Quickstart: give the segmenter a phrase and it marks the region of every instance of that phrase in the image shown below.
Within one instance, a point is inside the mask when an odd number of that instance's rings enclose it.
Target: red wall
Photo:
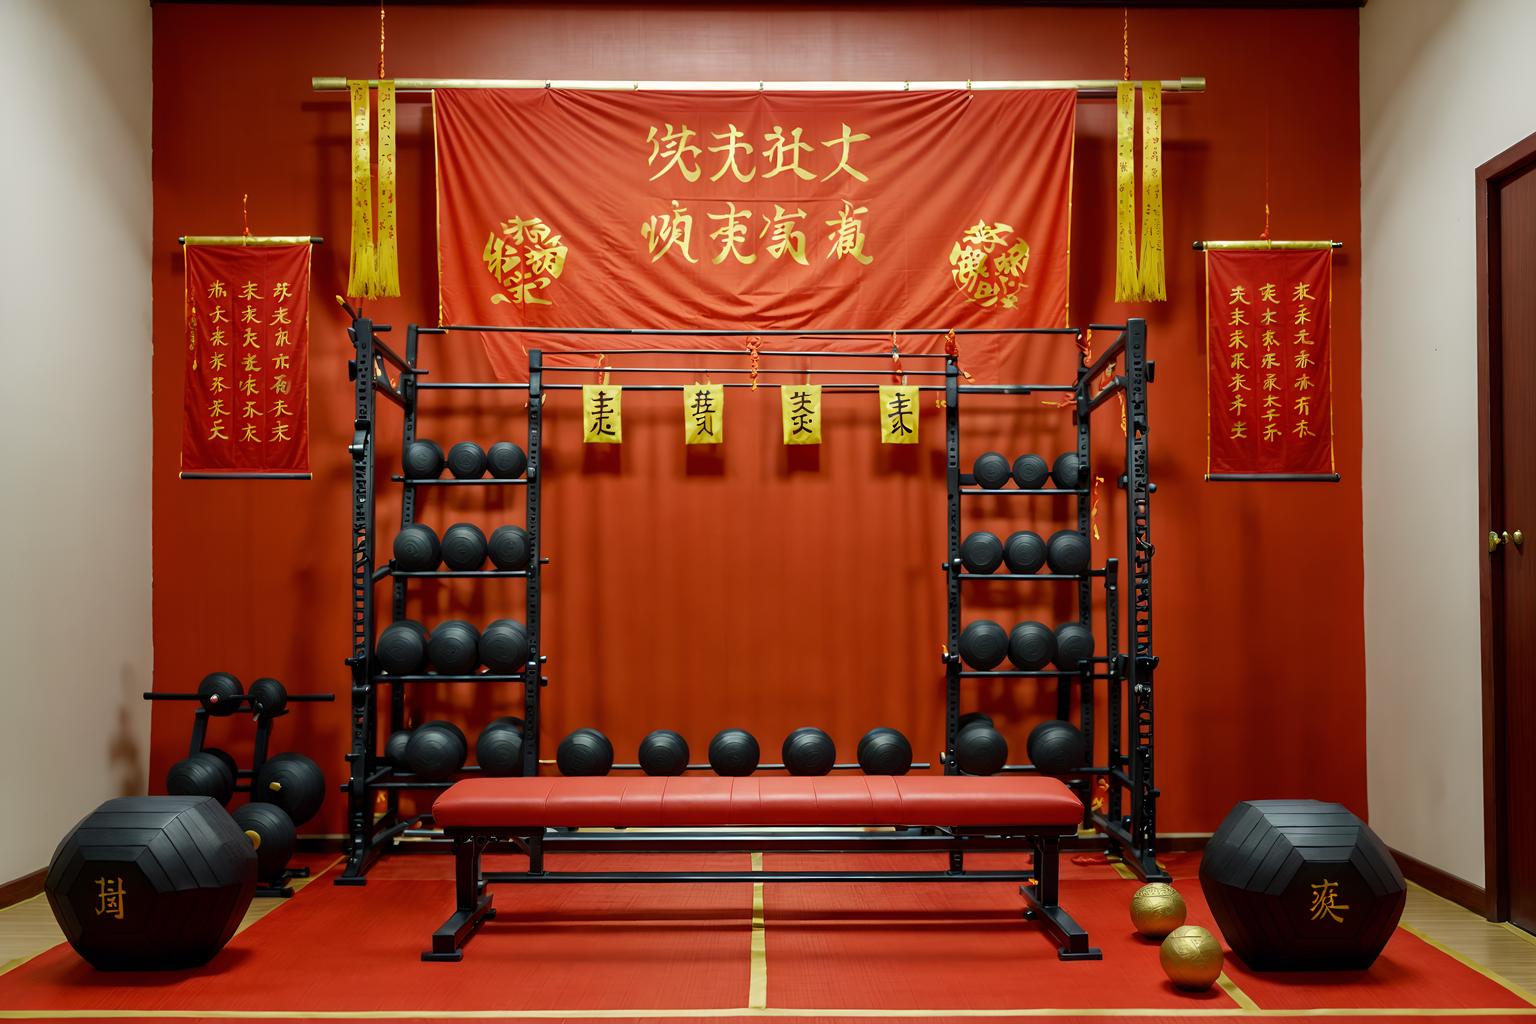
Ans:
[[[1168,303],[1129,307],[1112,303],[1113,103],[1094,99],[1079,104],[1073,236],[1073,320],[1148,317],[1158,374],[1152,397],[1159,786],[1164,831],[1210,830],[1236,799],[1308,794],[1365,809],[1360,469],[1359,152],[1356,12],[1154,11],[1132,12],[1132,72],[1139,77],[1207,76],[1208,92],[1165,101]],[[329,300],[345,285],[349,124],[344,95],[312,93],[311,75],[371,75],[377,57],[377,14],[368,8],[155,7],[154,112],[155,687],[185,691],[212,668],[283,678],[295,690],[336,692],[337,704],[305,706],[278,725],[277,747],[306,750],[340,783],[348,723],[350,403],[343,318]],[[943,495],[941,419],[930,409],[920,451],[893,454],[859,436],[868,410],[829,402],[827,443],[818,454],[783,449],[765,397],[731,393],[730,440],[718,457],[684,454],[671,402],[626,401],[627,442],[619,454],[583,451],[574,399],[553,399],[546,422],[548,741],[582,724],[604,728],[627,760],[644,731],[676,726],[701,754],[712,732],[731,724],[752,729],[771,760],[788,729],[813,722],[831,730],[847,758],[864,729],[886,723],[906,730],[925,759],[941,744]],[[510,9],[399,6],[389,9],[388,70],[413,77],[926,80],[1113,77],[1121,65],[1120,11],[900,5],[890,10],[578,4]],[[1191,239],[1253,237],[1262,226],[1267,121],[1275,237],[1342,239],[1334,278],[1337,486],[1203,483],[1205,423],[1199,305],[1203,275]],[[178,482],[181,420],[181,233],[238,232],[240,195],[248,192],[254,232],[323,234],[314,269],[312,482]],[[436,317],[430,105],[406,97],[399,118],[403,298],[371,305],[376,319],[399,326]],[[994,443],[1008,452],[1062,447],[1062,413],[980,401],[967,405],[965,461]],[[521,404],[487,399],[426,416],[422,433],[442,440],[523,438]],[[413,610],[428,619],[520,614],[520,587],[455,581],[429,590]],[[994,684],[971,700],[995,711],[1016,747],[1052,703],[1029,688]],[[518,690],[478,687],[429,705],[425,689],[412,694],[418,713],[450,713],[472,729],[517,702]],[[477,494],[431,495],[421,518],[428,523],[521,521],[519,508]],[[1028,604],[1032,591],[988,585],[966,594],[1000,620],[1068,617],[1066,606]],[[968,526],[1048,528],[1067,511],[1048,498],[975,510]],[[185,751],[189,706],[155,706],[152,778]],[[426,361],[448,379],[489,374],[468,337],[433,349]],[[1032,372],[1066,379],[1071,353],[1048,342],[1027,357]],[[1111,482],[1122,462],[1111,414],[1094,445]],[[398,446],[398,414],[381,402],[384,472]],[[1123,523],[1106,493],[1103,554],[1118,552]],[[310,831],[340,831],[343,801],[335,791]],[[247,727],[218,722],[209,740],[242,752]],[[385,546],[398,507],[386,485],[380,511]]]

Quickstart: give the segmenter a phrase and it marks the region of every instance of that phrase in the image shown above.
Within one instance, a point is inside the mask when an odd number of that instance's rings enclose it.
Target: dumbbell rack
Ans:
[[[530,361],[529,383],[424,381],[430,372],[418,366],[420,340],[423,335],[445,335],[456,328],[408,325],[403,357],[376,336],[392,329],[355,315],[349,330],[355,353],[348,369],[354,385],[354,434],[349,450],[353,460],[352,585],[353,648],[347,661],[352,676],[350,776],[344,788],[348,801],[347,861],[335,884],[362,885],[373,860],[401,838],[431,839],[430,814],[402,815],[400,793],[444,789],[452,782],[422,780],[396,766],[378,750],[380,687],[389,687],[389,733],[405,728],[407,685],[448,683],[523,683],[524,773],[538,774],[540,693],[547,680],[541,675],[540,623],[540,569],[547,561],[540,552],[540,453],[542,426],[541,370],[536,352]],[[427,486],[519,486],[525,489],[530,558],[526,570],[398,571],[392,561],[375,566],[376,397],[381,395],[403,410],[402,453],[416,438],[420,393],[433,390],[523,391],[527,393],[527,470],[522,478],[412,479],[396,473],[389,479],[402,485],[400,528],[415,523],[417,488]],[[524,673],[507,675],[491,673],[388,675],[375,665],[375,586],[387,578],[392,582],[391,621],[405,619],[409,581],[431,579],[525,579],[529,660]],[[375,814],[376,793],[386,793],[384,814]],[[470,764],[462,772],[473,775],[479,768]]]
[[[1155,788],[1153,778],[1153,673],[1158,661],[1152,650],[1150,497],[1153,487],[1148,480],[1147,387],[1152,377],[1145,320],[1133,319],[1122,325],[1091,325],[1091,331],[1118,331],[1118,337],[1090,365],[1086,348],[1080,347],[1075,383],[1068,385],[962,385],[958,360],[951,354],[946,363],[947,561],[941,568],[947,574],[948,626],[943,658],[946,671],[946,748],[943,757],[945,774],[959,774],[956,752],[965,679],[1035,679],[1056,683],[1057,718],[1071,721],[1073,683],[1077,686],[1078,725],[1093,755],[1096,683],[1106,684],[1106,763],[1075,771],[1066,778],[1085,803],[1083,843],[1110,843],[1137,874],[1148,880],[1168,880],[1156,859]],[[1126,494],[1126,550],[1131,554],[1133,645],[1129,654],[1120,650],[1119,559],[1105,559],[1104,567],[1079,574],[966,574],[960,556],[964,499],[979,496],[1070,495],[1075,498],[1076,530],[1092,543],[1093,470],[1091,460],[1091,414],[1119,393],[1126,402],[1126,472],[1117,483]],[[963,622],[963,583],[1000,581],[1077,583],[1079,623],[1092,629],[1094,579],[1102,580],[1105,594],[1105,653],[1084,661],[1077,671],[972,670],[962,665],[958,651]],[[1028,395],[1042,392],[1070,394],[1081,477],[1079,488],[982,488],[960,465],[960,398],[965,395]],[[1105,810],[1092,810],[1097,779],[1108,779]],[[1094,385],[1119,358],[1124,370],[1101,388]],[[1033,764],[1006,764],[1004,772],[1033,772]],[[1128,750],[1122,747],[1126,715],[1131,721]],[[953,870],[961,870],[960,853],[951,853]]]
[[[251,765],[249,769],[237,768],[234,792],[239,793],[253,793],[254,781],[268,759],[272,721],[288,714],[288,710],[284,709],[276,714],[257,717]],[[262,897],[290,898],[295,892],[288,883],[294,879],[310,877],[309,867],[288,868],[277,878],[260,880],[254,895]],[[210,713],[200,706],[195,712],[187,757],[205,750],[206,734]],[[200,701],[198,693],[172,693],[142,692],[142,698],[147,701]],[[334,702],[334,694],[288,694],[288,702]],[[249,695],[242,695],[239,700],[244,701]]]

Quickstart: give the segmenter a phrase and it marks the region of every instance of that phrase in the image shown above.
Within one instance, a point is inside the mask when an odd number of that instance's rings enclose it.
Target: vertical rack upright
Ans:
[[[540,475],[542,420],[541,361],[536,349],[530,356],[530,377],[528,385],[493,382],[427,382],[417,379],[428,372],[418,367],[420,336],[447,334],[446,329],[407,326],[406,355],[402,358],[375,337],[388,328],[357,317],[349,331],[356,352],[351,368],[355,391],[354,439],[349,449],[353,459],[353,651],[347,660],[352,676],[351,750],[349,755],[347,863],[335,882],[346,885],[364,884],[369,864],[398,836],[426,832],[418,827],[427,815],[404,816],[399,808],[401,791],[443,789],[452,783],[421,781],[401,772],[378,752],[378,688],[390,685],[389,731],[405,728],[406,685],[439,682],[522,682],[525,727],[524,774],[536,775],[539,767],[538,726],[544,680],[540,633],[540,571],[544,561],[540,539]],[[383,394],[402,408],[402,449],[416,440],[420,393],[430,390],[468,389],[528,391],[527,471],[519,479],[413,480],[402,474],[392,477],[402,485],[401,528],[416,521],[418,486],[453,484],[497,484],[525,486],[529,563],[524,570],[397,571],[392,563],[375,569],[376,394]],[[374,585],[388,576],[392,584],[392,622],[405,618],[408,581],[415,578],[525,578],[529,657],[522,673],[508,676],[480,673],[466,676],[380,675],[374,662],[375,634]],[[376,814],[375,793],[386,793],[384,814]],[[391,382],[386,368],[392,365],[398,370],[398,385]]]
[[[958,774],[957,747],[963,682],[969,678],[1030,678],[1055,679],[1058,718],[1070,719],[1072,677],[1079,684],[1078,721],[1092,759],[1097,681],[1106,683],[1107,738],[1105,764],[1084,768],[1069,781],[1085,799],[1085,822],[1113,844],[1137,874],[1148,879],[1168,878],[1156,861],[1155,788],[1153,781],[1152,679],[1157,660],[1152,649],[1150,500],[1147,386],[1153,375],[1146,354],[1146,322],[1133,318],[1124,325],[1094,325],[1094,329],[1115,329],[1120,335],[1091,365],[1080,351],[1074,385],[963,385],[956,357],[946,359],[947,582],[945,774]],[[1055,573],[1019,576],[1010,573],[973,576],[962,571],[961,555],[963,498],[968,495],[1061,495],[1063,489],[983,489],[960,466],[960,398],[965,395],[1024,395],[1053,391],[1070,392],[1081,480],[1074,489],[1077,531],[1088,539],[1092,527],[1091,417],[1095,409],[1120,392],[1127,402],[1126,473],[1118,483],[1126,493],[1127,552],[1132,572],[1130,605],[1134,634],[1129,657],[1120,650],[1119,559],[1106,558],[1104,567],[1069,576]],[[1078,671],[972,671],[963,667],[959,654],[965,580],[1061,580],[1078,583],[1078,622],[1093,627],[1093,578],[1102,579],[1105,592],[1104,639],[1107,653],[1084,662]],[[1125,371],[1096,392],[1093,383],[1122,355]],[[1094,778],[1109,780],[1104,811],[1093,810]],[[1122,748],[1126,712],[1130,718],[1129,751]],[[1034,771],[1032,764],[1009,764],[1004,771]],[[961,854],[951,853],[952,870],[962,870]],[[1131,814],[1123,814],[1128,794]]]

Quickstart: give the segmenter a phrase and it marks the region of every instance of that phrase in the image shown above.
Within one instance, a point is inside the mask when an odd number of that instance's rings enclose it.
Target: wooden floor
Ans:
[[[1508,923],[1495,924],[1410,882],[1407,903],[1401,923],[1460,959],[1498,974],[1529,992],[1536,992],[1536,937]]]
[[[1536,991],[1536,937],[1508,924],[1493,924],[1459,906],[1441,898],[1410,882],[1408,900],[1401,923],[1463,961],[1494,972],[1529,991]],[[27,959],[64,940],[44,897],[40,895],[0,911],[0,967]],[[273,898],[255,899],[241,924],[242,931],[287,902]],[[295,890],[313,880],[295,880]]]
[[[0,911],[0,971],[19,961],[28,959],[64,941],[44,895],[40,894]],[[243,931],[273,911],[281,908],[288,901],[280,898],[255,898],[249,907],[238,930]],[[312,878],[295,879],[290,883],[295,892],[316,880]]]

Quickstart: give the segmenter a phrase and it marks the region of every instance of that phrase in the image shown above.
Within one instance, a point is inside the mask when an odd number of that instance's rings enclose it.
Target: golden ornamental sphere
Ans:
[[[1166,974],[1178,988],[1194,991],[1208,990],[1221,974],[1224,956],[1220,944],[1211,933],[1202,927],[1187,925],[1174,929],[1163,941],[1160,951],[1160,962]]]
[[[1161,939],[1185,923],[1187,910],[1183,898],[1169,883],[1153,882],[1143,886],[1133,895],[1130,905],[1131,920],[1136,931],[1149,938]]]

